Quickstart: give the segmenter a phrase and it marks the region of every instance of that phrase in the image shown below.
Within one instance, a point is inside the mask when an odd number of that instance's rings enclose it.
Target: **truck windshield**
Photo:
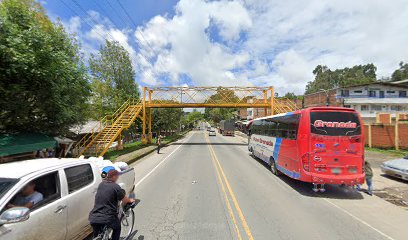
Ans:
[[[352,112],[310,112],[311,128],[311,133],[322,135],[333,136],[346,136],[361,135],[361,125],[357,114]]]
[[[0,178],[0,200],[6,192],[18,182],[18,179],[6,178]]]

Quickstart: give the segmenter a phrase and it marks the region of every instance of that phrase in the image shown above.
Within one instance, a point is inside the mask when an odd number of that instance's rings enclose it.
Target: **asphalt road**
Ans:
[[[272,175],[268,168],[248,155],[245,139],[237,137],[208,137],[207,131],[196,131],[188,134],[187,137],[163,149],[161,154],[152,154],[134,165],[136,172],[136,196],[142,200],[136,208],[136,231],[134,239],[314,239],[407,239],[408,233],[408,212],[379,198],[356,192],[349,188],[329,187],[326,193],[314,193],[310,184],[294,181],[284,176],[278,177]]]

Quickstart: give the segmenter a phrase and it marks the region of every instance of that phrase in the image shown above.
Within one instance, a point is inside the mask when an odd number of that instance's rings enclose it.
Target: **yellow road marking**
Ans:
[[[215,160],[218,166],[217,170],[217,172],[219,168],[219,172],[220,171],[228,190],[238,214],[241,221],[244,229],[247,235],[250,240],[253,240],[253,237],[240,207],[233,191],[228,181],[221,165],[218,159],[212,146],[210,145],[208,145],[208,146],[213,157],[213,160]],[[205,138],[209,144],[209,140],[207,136],[205,134]]]
[[[223,183],[217,166],[215,162],[215,159],[210,149],[210,156],[211,154],[213,164],[216,170],[216,171],[222,190],[223,191],[225,200],[228,210],[230,216],[234,225],[235,230],[237,235],[237,237],[239,240],[243,240],[242,239],[237,223],[229,200]]]

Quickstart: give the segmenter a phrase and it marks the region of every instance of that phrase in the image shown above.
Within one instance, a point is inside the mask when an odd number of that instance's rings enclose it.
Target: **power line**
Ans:
[[[109,1],[110,0],[105,0],[105,1],[113,11],[115,15],[116,14],[117,15],[124,24],[124,25],[128,25],[124,19],[116,10]]]
[[[137,27],[137,26],[133,20],[130,16],[126,9],[123,6],[120,1],[121,0],[119,0],[117,1],[122,10],[124,11],[126,15],[130,20],[135,28],[136,31]],[[150,49],[152,52],[156,52],[154,50],[144,36],[142,32],[140,32],[140,35],[146,43],[146,44]]]
[[[99,24],[90,14],[89,15],[86,11],[77,1],[73,0],[72,0],[77,7],[83,12],[87,15],[89,16],[89,18],[85,18],[85,23],[98,34],[101,38],[106,40],[111,41],[117,42],[113,36],[107,31],[105,37],[104,34],[100,33],[100,31],[95,28],[95,25],[100,25]],[[68,4],[63,0],[60,0],[60,2],[64,4],[70,11],[72,11],[75,15],[80,16],[80,14],[78,14],[76,10],[75,10]],[[141,54],[139,55],[144,58],[147,62],[153,65],[146,57]],[[145,73],[151,77],[152,78],[154,78],[150,72],[146,71],[143,73]],[[129,53],[129,57],[134,61],[137,62],[135,58],[130,54]],[[94,25],[90,24],[89,21],[90,19],[94,24]],[[107,35],[111,38],[109,40],[106,35]],[[116,27],[117,27],[112,21],[111,21],[115,26]]]
[[[125,13],[128,18],[135,28],[135,30],[137,29],[137,25],[136,24],[130,16],[130,15],[126,9],[123,6],[120,1],[117,1],[120,7]],[[109,1],[110,0],[105,0],[106,2],[110,7],[119,17],[124,22],[125,22],[123,18],[121,16],[112,5]],[[141,32],[140,31],[141,36],[144,40],[149,48],[150,48],[152,52],[154,52],[153,48],[150,45]],[[142,54],[139,55],[147,62],[148,62],[153,65],[147,57]],[[151,76],[152,78],[154,77],[152,76]],[[164,72],[162,69],[161,70]],[[74,1],[76,0],[72,0]],[[134,58],[133,60],[135,60]]]

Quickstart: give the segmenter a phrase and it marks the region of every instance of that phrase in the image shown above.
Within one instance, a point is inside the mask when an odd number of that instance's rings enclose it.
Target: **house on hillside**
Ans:
[[[332,89],[305,95],[304,98],[303,107],[324,106],[328,105],[331,106],[339,106],[353,108],[360,112],[365,123],[371,122],[375,122],[377,113],[390,113],[391,117],[395,119],[397,113],[408,113],[408,85],[385,82],[376,82],[374,83],[357,85]]]

